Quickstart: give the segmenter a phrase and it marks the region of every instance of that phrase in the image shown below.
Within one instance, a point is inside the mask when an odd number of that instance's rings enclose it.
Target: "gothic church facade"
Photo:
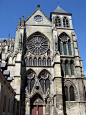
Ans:
[[[86,106],[85,101],[84,80],[84,74],[82,62],[79,52],[77,40],[77,37],[74,31],[72,24],[72,19],[71,16],[73,15],[68,13],[58,6],[55,10],[55,11],[50,13],[50,19],[47,18],[40,8],[40,4],[38,7],[25,21],[23,16],[21,21],[21,19],[19,19],[18,26],[16,30],[16,34],[14,40],[10,40],[9,38],[1,44],[2,56],[2,62],[6,61],[7,59],[7,69],[10,70],[10,76],[13,76],[13,81],[12,79],[11,85],[16,92],[16,98],[18,102],[19,100],[19,111],[20,115],[82,115],[80,114],[85,115],[85,104]]]

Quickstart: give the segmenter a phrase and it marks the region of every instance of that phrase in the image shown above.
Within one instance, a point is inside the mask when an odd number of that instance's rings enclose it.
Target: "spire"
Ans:
[[[59,2],[56,4],[58,4],[57,8],[53,11],[55,12],[58,13],[68,13],[66,11],[59,7]]]
[[[10,43],[10,33],[8,35],[7,44],[9,47]]]
[[[21,26],[24,26],[24,14],[22,17],[22,22]]]
[[[18,27],[18,29],[21,25],[21,18],[19,18]]]

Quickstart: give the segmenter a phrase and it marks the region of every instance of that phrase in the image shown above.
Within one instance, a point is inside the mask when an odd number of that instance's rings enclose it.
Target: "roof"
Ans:
[[[6,67],[6,62],[1,62],[1,67]]]
[[[3,73],[3,75],[9,75],[10,74],[10,70],[4,70]]]
[[[67,13],[67,12],[58,6],[54,11],[54,12],[61,13]]]

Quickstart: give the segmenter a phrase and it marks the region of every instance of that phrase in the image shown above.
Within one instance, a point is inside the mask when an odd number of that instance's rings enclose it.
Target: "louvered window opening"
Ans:
[[[61,21],[59,17],[56,17],[55,22],[55,26],[57,27],[61,27]]]
[[[63,19],[63,26],[65,27],[69,27],[69,22],[67,18],[65,16]]]

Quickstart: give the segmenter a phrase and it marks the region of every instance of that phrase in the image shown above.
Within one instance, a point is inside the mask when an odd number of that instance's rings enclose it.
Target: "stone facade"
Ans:
[[[10,72],[11,76],[13,76],[13,80],[11,83],[11,85],[16,92],[16,99],[20,102],[19,107],[19,114],[24,115],[57,115],[85,115],[86,108],[85,107],[85,96],[84,85],[85,87],[84,80],[85,80],[84,75],[83,67],[81,58],[79,54],[78,44],[77,41],[77,37],[74,31],[72,24],[72,17],[71,19],[72,14],[70,14],[65,11],[58,6],[55,11],[50,13],[50,19],[47,18],[47,17],[40,9],[38,4],[38,8],[24,21],[24,16],[23,16],[21,21],[21,19],[19,19],[18,26],[16,30],[16,34],[14,39],[10,39],[9,35],[7,40],[0,44],[1,45],[2,57],[2,61],[6,61],[7,59],[7,69],[11,71]]]

